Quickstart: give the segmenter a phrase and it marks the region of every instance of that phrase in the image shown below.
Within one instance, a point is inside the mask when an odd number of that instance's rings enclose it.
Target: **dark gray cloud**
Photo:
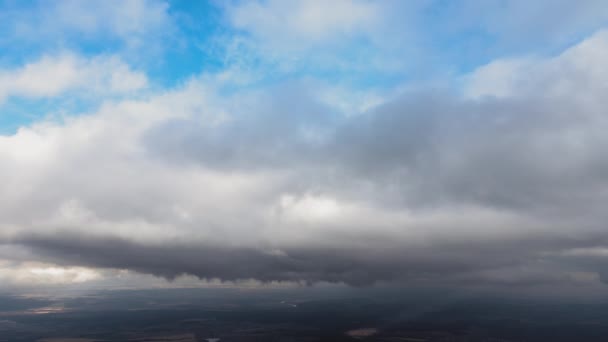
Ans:
[[[447,246],[445,250],[429,250],[423,247],[402,248],[389,246],[380,249],[362,248],[323,248],[312,246],[287,248],[280,251],[246,247],[180,243],[146,244],[137,243],[117,238],[103,238],[70,234],[65,232],[56,236],[38,236],[20,237],[11,243],[25,247],[35,255],[41,256],[45,259],[62,264],[109,268],[124,268],[169,278],[174,278],[185,273],[205,278],[217,278],[230,281],[249,278],[265,281],[345,282],[354,285],[366,285],[381,281],[412,281],[428,279],[449,280],[452,275],[519,264],[526,260],[522,254],[506,250],[512,247],[488,250],[488,246],[470,248],[463,246]],[[493,258],[479,258],[491,253]]]
[[[180,242],[168,242],[153,244],[144,244],[114,237],[87,236],[80,233],[64,231],[58,234],[22,236],[3,243],[29,251],[29,258],[36,260],[41,259],[61,265],[103,268],[128,269],[171,279],[184,275],[192,275],[205,279],[219,279],[223,281],[233,281],[253,279],[263,281],[280,281],[314,283],[319,282],[339,282],[357,286],[364,286],[379,283],[392,283],[405,285],[525,287],[566,284],[590,285],[589,274],[580,278],[582,273],[598,274],[603,282],[608,268],[608,257],[584,253],[599,244],[608,245],[608,234],[585,238],[536,238],[466,243],[468,242],[436,244],[432,246],[400,246],[385,240],[383,248],[361,247],[340,247],[328,248],[312,246],[290,247],[282,249],[259,248]],[[575,254],[563,252],[574,248]]]

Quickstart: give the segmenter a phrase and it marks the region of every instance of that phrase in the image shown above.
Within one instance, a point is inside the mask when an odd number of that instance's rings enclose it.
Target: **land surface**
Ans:
[[[460,341],[605,341],[608,336],[608,303],[590,303],[538,301],[488,297],[440,296],[434,293],[411,293],[394,289],[387,290],[285,289],[213,289],[140,290],[95,292],[76,296],[0,296],[0,342],[112,342],[116,341],[149,342],[300,341],[370,341],[403,342]]]

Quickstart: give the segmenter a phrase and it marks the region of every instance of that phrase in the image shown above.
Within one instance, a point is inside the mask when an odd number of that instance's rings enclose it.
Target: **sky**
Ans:
[[[0,292],[31,288],[176,286],[319,284],[469,288],[566,293],[605,293],[608,280],[608,134],[608,4],[602,0],[495,0],[473,1],[413,0],[281,0],[219,1],[94,0],[28,1],[0,0]]]

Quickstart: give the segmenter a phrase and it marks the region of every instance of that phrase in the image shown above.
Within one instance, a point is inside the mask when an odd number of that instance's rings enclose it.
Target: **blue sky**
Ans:
[[[115,1],[0,1],[0,209],[0,285],[14,290],[24,286],[166,286],[224,281],[233,282],[339,283],[358,286],[385,283],[493,288],[562,293],[602,293],[606,280],[608,237],[605,231],[608,175],[607,154],[608,8],[605,1],[442,0],[410,1],[387,0]]]

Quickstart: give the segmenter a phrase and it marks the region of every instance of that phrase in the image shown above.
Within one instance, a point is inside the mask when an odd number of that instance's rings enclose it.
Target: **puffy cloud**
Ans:
[[[603,76],[606,34],[602,31],[555,57],[536,61],[529,67],[522,65],[504,72],[492,71],[496,66],[503,68],[501,60],[480,68],[467,77],[464,98],[450,91],[412,91],[363,114],[346,116],[336,113],[335,109],[315,101],[314,96],[298,88],[286,88],[273,91],[281,100],[272,101],[262,96],[233,102],[233,117],[211,126],[197,120],[169,120],[147,132],[148,147],[153,152],[173,162],[196,162],[215,169],[306,171],[302,178],[314,183],[316,189],[329,188],[331,193],[339,192],[341,196],[353,196],[352,190],[366,183],[371,190],[358,195],[362,198],[375,198],[416,207],[433,207],[444,203],[478,204],[485,206],[526,211],[549,210],[557,214],[570,210],[591,210],[602,197],[601,185],[606,175],[602,154],[606,142],[602,133],[607,122],[603,116],[605,84]],[[565,154],[568,158],[555,158],[556,153]],[[578,199],[570,204],[573,195]]]
[[[98,95],[110,95],[134,92],[147,86],[147,78],[145,74],[134,70],[128,65],[115,56],[106,56],[87,58],[72,53],[65,53],[56,55],[46,55],[35,61],[14,69],[0,70],[0,102],[10,97],[35,98],[49,98],[59,96],[71,92],[80,92],[82,96],[91,93]]]
[[[524,58],[500,59],[478,68],[466,79],[466,92],[469,97],[478,98],[486,96],[499,97],[525,96],[532,97],[539,95],[539,90],[543,89],[542,96],[550,96],[558,98],[562,96],[580,96],[579,100],[592,101],[598,98],[599,93],[604,92],[607,86],[604,80],[607,76],[608,70],[602,63],[608,58],[608,31],[603,29],[576,46],[568,49],[558,56],[549,59],[535,58]],[[585,104],[579,102],[580,106]]]

